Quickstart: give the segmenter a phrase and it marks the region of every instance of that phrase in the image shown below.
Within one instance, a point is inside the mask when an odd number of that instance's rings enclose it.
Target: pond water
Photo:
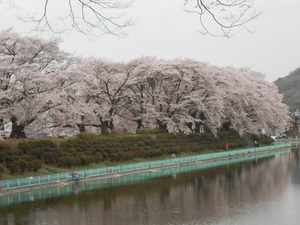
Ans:
[[[300,224],[300,173],[299,150],[294,149],[283,154],[273,154],[239,159],[185,167],[180,167],[161,171],[157,170],[125,177],[117,177],[107,180],[101,180],[56,188],[48,189],[11,196],[0,197],[0,225],[7,225],[116,225],[193,225],[208,224],[253,225],[268,224],[277,225]]]

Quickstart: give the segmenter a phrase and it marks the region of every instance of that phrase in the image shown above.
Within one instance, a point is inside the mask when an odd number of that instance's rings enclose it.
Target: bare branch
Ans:
[[[28,13],[27,17],[22,16],[19,18],[26,22],[32,22],[37,24],[36,30],[42,31],[49,30],[55,33],[61,33],[66,31],[75,30],[87,36],[99,36],[105,34],[109,34],[122,37],[127,35],[125,28],[132,25],[132,20],[125,20],[122,12],[129,8],[132,4],[134,0],[65,0],[60,3],[61,10],[55,10],[54,1],[44,0],[42,15]]]
[[[261,12],[257,11],[254,5],[254,0],[196,0],[196,6],[193,0],[186,0],[184,5],[187,9],[190,5],[193,8],[184,10],[190,13],[194,13],[198,15],[200,24],[202,28],[202,31],[199,31],[203,34],[208,34],[212,36],[230,37],[233,28],[241,27],[245,29],[249,32],[251,32],[246,25],[260,16]],[[212,26],[211,22],[215,25],[217,26]]]
[[[132,5],[134,0],[56,0],[36,0],[37,4],[41,4],[42,10],[34,12],[27,12],[27,15],[19,17],[24,21],[36,23],[36,30],[44,31],[49,30],[55,33],[60,33],[73,30],[77,31],[89,37],[93,36],[97,37],[104,34],[108,34],[121,37],[127,36],[126,28],[133,25],[133,21],[125,19],[123,13]],[[260,16],[261,12],[257,11],[254,4],[256,0],[184,0],[184,10],[190,13],[196,14],[199,20],[201,28],[201,33],[215,36],[230,37],[232,30],[239,27],[243,28],[249,32],[252,30],[248,28],[248,24]],[[16,5],[21,4],[14,0],[8,0]]]

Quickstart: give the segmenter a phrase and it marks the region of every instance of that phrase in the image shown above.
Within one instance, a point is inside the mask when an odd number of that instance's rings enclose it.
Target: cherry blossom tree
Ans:
[[[264,80],[264,76],[261,74],[247,69],[219,68],[219,70],[216,74],[216,84],[223,94],[224,112],[221,122],[226,129],[231,128],[237,130],[240,134],[247,133],[253,133],[257,134],[263,130],[269,134],[271,134],[276,130],[283,132],[284,130],[283,126],[284,121],[287,117],[287,109],[286,105],[282,103],[282,97],[278,92],[277,88],[273,85]],[[279,109],[276,112],[275,108]]]
[[[161,101],[168,103],[163,107],[167,113],[166,121],[167,119],[167,130],[170,132],[178,132],[189,133],[193,131],[196,132],[200,132],[200,127],[205,126],[211,132],[216,133],[218,127],[220,126],[219,119],[222,112],[222,105],[218,100],[218,90],[215,89],[213,78],[209,75],[211,68],[206,64],[194,61],[194,60],[187,59],[185,60],[176,60],[169,62],[170,66],[166,68],[164,74],[168,83],[165,86],[163,91],[165,100]]]
[[[55,107],[48,110],[45,116],[45,126],[49,133],[54,136],[73,136],[79,132],[85,132],[87,126],[98,126],[95,124],[90,124],[95,120],[93,111],[95,108],[95,104],[91,100],[92,98],[89,94],[89,89],[87,88],[85,76],[78,71],[78,65],[81,61],[79,60],[75,60],[76,64],[70,68],[62,75],[58,77],[57,82],[60,84],[57,90],[57,96],[59,96],[60,104]]]
[[[4,118],[9,119],[12,124],[12,128],[11,137],[25,137],[25,129],[31,125],[38,117],[49,109],[60,104],[55,92],[57,85],[55,82],[55,77],[60,75],[68,68],[69,64],[68,54],[60,51],[57,44],[58,40],[46,41],[41,39],[30,37],[22,37],[10,30],[5,30],[0,33],[0,51],[1,59],[0,63],[1,69],[1,114]]]
[[[155,106],[155,115],[159,129],[160,131],[164,132],[168,131],[173,133],[184,132],[186,133],[187,128],[186,124],[192,120],[187,113],[187,109],[186,105],[188,101],[187,95],[189,92],[189,84],[191,83],[189,77],[186,75],[190,72],[189,68],[179,61],[168,61],[160,60],[155,67],[151,70],[149,79],[149,85],[151,88],[149,93]]]
[[[248,108],[248,114],[252,121],[248,124],[253,126],[260,127],[260,130],[264,129],[266,133],[270,134],[276,132],[283,133],[285,130],[284,125],[288,117],[288,109],[287,105],[283,104],[283,95],[279,94],[278,89],[274,83],[270,83],[264,80],[264,76],[262,74],[252,71],[247,71],[249,83],[253,85],[251,91],[248,95],[253,97],[253,99],[249,98],[250,104],[250,111]],[[259,123],[253,119],[254,118],[258,119]],[[250,131],[254,132],[254,128]]]
[[[246,117],[246,116],[243,110],[243,103],[244,89],[241,89],[241,85],[244,81],[239,75],[234,68],[215,68],[214,76],[216,81],[216,87],[220,90],[221,94],[221,100],[223,104],[223,112],[220,121],[223,127],[226,129],[232,128],[241,132],[244,128],[243,121]]]
[[[223,109],[222,94],[218,88],[216,88],[215,79],[214,75],[215,67],[210,66],[206,64],[194,61],[193,64],[188,65],[193,68],[192,81],[193,87],[190,92],[189,114],[194,118],[194,132],[200,133],[202,128],[203,133],[204,129],[216,134],[221,125],[220,121],[223,114]]]
[[[153,68],[158,63],[156,59],[152,57],[140,57],[142,58],[135,59],[129,62],[127,66],[132,68],[132,75],[127,84],[126,87],[128,93],[125,99],[126,103],[127,114],[127,118],[137,123],[137,128],[151,127],[156,121],[156,117],[155,104],[155,98],[152,93],[153,93],[153,81],[155,80],[151,79],[151,72]]]
[[[287,112],[286,108],[276,88],[265,81],[263,75],[246,69],[222,68],[212,66],[191,60],[158,60],[151,58],[140,58],[130,63],[138,64],[133,71],[133,77],[128,86],[130,94],[127,100],[127,107],[132,117],[138,123],[138,127],[142,127],[146,123],[148,127],[155,119],[161,131],[168,132],[199,132],[202,125],[212,133],[216,134],[221,127],[235,129],[241,134],[246,133],[257,133],[262,129],[269,133],[273,132],[275,128],[282,130],[283,121]],[[280,108],[280,112],[270,111],[274,107]],[[267,104],[263,102],[272,102],[272,106],[265,107]],[[280,123],[278,124],[273,117],[274,115]]]
[[[170,61],[162,60],[156,60],[152,58],[142,58],[133,62],[139,64],[134,72],[132,85],[129,87],[131,91],[129,102],[129,110],[132,114],[138,123],[138,128],[146,123],[148,127],[154,120],[162,132],[181,132],[188,133],[192,131],[192,125],[195,124],[195,130],[199,131],[199,126],[205,121],[206,126],[213,130],[217,130],[211,125],[214,124],[211,115],[217,115],[220,110],[217,110],[217,96],[213,97],[214,89],[212,77],[204,77],[209,70],[205,64],[190,60],[174,60]],[[203,115],[209,108],[214,109],[214,113],[208,113],[205,119]],[[216,121],[215,126],[220,125]],[[202,120],[200,120],[199,116],[202,116]]]
[[[86,87],[89,91],[86,93],[95,105],[96,107],[93,111],[99,120],[102,134],[107,134],[111,132],[115,129],[114,123],[116,118],[123,114],[122,110],[125,110],[125,101],[124,99],[126,95],[125,87],[127,82],[131,75],[131,69],[127,67],[121,63],[114,63],[92,58],[90,58],[83,61],[79,68],[80,73],[85,74],[85,79]]]
[[[130,71],[126,71],[125,65],[118,63],[113,63],[103,60],[90,58],[77,61],[77,65],[65,74],[62,87],[60,91],[60,100],[62,104],[52,109],[47,112],[47,123],[53,135],[60,135],[64,136],[73,135],[79,132],[84,132],[100,128],[102,134],[108,134],[114,131],[116,121],[119,122],[123,115],[124,108],[122,102],[124,87],[130,74]]]
[[[247,69],[221,68],[188,59],[164,60],[147,57],[138,58],[127,63],[116,63],[93,58],[77,59],[64,52],[60,51],[56,40],[47,41],[31,37],[22,37],[10,30],[0,31],[0,124],[3,131],[3,125],[8,121],[12,124],[11,137],[25,137],[27,132],[51,131],[53,136],[64,135],[73,135],[79,132],[83,132],[90,128],[100,128],[102,134],[112,133],[117,127],[132,132],[141,127],[158,127],[161,132],[180,133],[200,132],[201,127],[215,135],[221,128],[237,130],[240,134],[265,132],[269,134],[284,131],[284,122],[287,118],[288,113],[287,106],[282,103],[282,98],[275,85],[267,82],[262,74]]]

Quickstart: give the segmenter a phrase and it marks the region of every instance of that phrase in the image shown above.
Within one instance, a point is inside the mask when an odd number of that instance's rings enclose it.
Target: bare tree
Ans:
[[[20,18],[24,21],[33,22],[37,24],[36,29],[41,31],[48,30],[58,33],[74,29],[88,36],[98,36],[104,34],[110,34],[118,36],[126,36],[126,27],[131,26],[133,22],[124,18],[123,12],[131,6],[134,0],[46,0],[32,0],[37,4],[36,8],[40,8],[39,12],[26,12],[27,16],[21,14]],[[261,14],[256,9],[254,4],[256,0],[184,0],[184,9],[188,12],[197,14],[198,15],[203,34],[209,34],[213,36],[221,36],[230,37],[233,28],[242,27],[249,30],[245,25],[257,18]],[[20,1],[8,0],[9,2],[17,7],[21,4]]]
[[[199,17],[199,21],[203,30],[199,31],[203,34],[208,34],[214,36],[230,37],[231,35],[232,29],[239,27],[244,27],[247,31],[251,31],[246,26],[249,22],[255,20],[262,13],[256,10],[255,4],[255,0],[185,0],[186,11],[191,13],[195,13]]]
[[[130,19],[125,19],[123,13],[125,10],[131,6],[134,0],[60,0],[59,2],[54,0],[43,0],[43,2],[37,2],[37,4],[42,4],[39,12],[26,12],[26,15],[21,15],[20,19],[26,22],[31,22],[36,23],[36,30],[42,31],[49,30],[55,33],[59,33],[71,30],[75,30],[89,36],[97,36],[105,34],[110,34],[118,36],[126,36],[125,28],[133,24]],[[16,8],[19,4],[19,2],[10,1]]]

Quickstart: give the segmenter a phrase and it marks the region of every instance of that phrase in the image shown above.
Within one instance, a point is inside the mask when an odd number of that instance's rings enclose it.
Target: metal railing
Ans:
[[[274,141],[275,144],[280,143],[287,143],[300,142],[300,138],[298,137],[294,137],[296,138],[289,138],[275,139],[275,143]]]
[[[190,163],[195,161],[199,161],[216,159],[224,157],[232,157],[240,155],[258,153],[263,151],[280,149],[281,148],[290,147],[293,145],[289,143],[285,143],[281,144],[277,144],[272,146],[268,146],[238,150],[199,155],[184,157],[153,161],[139,163],[129,164],[107,167],[98,168],[94,169],[82,170],[76,171],[80,178],[94,177],[99,176],[112,175],[116,173],[121,173],[154,168],[170,166],[178,164]],[[9,180],[0,181],[0,189],[9,189],[26,187],[38,185],[54,183],[68,180],[72,180],[72,171],[70,172],[60,173],[38,176],[29,177]]]
[[[182,167],[169,168],[162,170],[156,169],[158,170],[145,171],[142,173],[138,173],[130,175],[125,176],[113,177],[109,179],[101,179],[90,182],[76,183],[72,185],[63,186],[59,186],[48,188],[27,192],[23,192],[17,193],[10,195],[6,195],[1,197],[0,208],[13,204],[32,201],[37,200],[63,196],[72,195],[78,191],[82,192],[94,190],[103,188],[120,186],[126,183],[135,183],[160,177],[170,176],[174,176],[178,174],[183,173],[220,166],[224,166],[224,165],[243,162],[251,160],[274,156],[280,154],[290,153],[291,149],[283,151],[274,151],[267,153],[258,154],[252,155],[248,157],[244,157],[229,159],[215,161],[211,161],[206,163],[194,163],[194,164]]]

